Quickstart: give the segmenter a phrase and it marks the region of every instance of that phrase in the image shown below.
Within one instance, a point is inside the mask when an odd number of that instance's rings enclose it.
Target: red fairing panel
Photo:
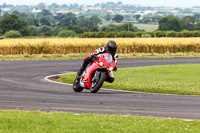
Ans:
[[[98,69],[101,68],[96,61],[95,63],[94,63],[89,67],[88,68],[86,72],[82,78],[82,80],[87,80],[88,82],[89,83],[85,83],[84,86],[89,89],[91,88],[91,77],[93,72]]]

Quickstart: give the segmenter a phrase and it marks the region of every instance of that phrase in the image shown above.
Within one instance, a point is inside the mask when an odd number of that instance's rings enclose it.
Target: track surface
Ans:
[[[43,77],[51,75],[77,71],[83,60],[49,60],[47,61],[0,61],[0,109],[16,110],[26,110],[49,111],[61,111],[65,112],[88,113],[110,114],[133,115],[143,116],[162,117],[182,118],[189,119],[200,119],[200,96],[169,95],[165,94],[137,93],[139,92],[124,92],[109,90],[105,90],[101,89],[97,94],[92,94],[86,90],[81,93],[76,93],[72,91],[72,87],[67,85],[57,84],[46,81]],[[156,65],[175,64],[200,64],[200,58],[177,58],[171,59],[165,58],[167,59],[119,59],[119,68],[128,67],[132,67]]]

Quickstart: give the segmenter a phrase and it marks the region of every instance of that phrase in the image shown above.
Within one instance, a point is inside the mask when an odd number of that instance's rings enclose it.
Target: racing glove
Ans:
[[[114,67],[113,71],[117,71],[117,67]]]
[[[97,56],[93,54],[89,56],[89,59],[92,60]]]

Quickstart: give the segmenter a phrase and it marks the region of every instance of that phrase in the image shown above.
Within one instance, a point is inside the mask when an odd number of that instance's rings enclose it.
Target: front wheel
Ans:
[[[95,93],[99,91],[99,90],[103,84],[106,78],[106,74],[104,72],[100,72],[96,71],[95,74],[92,79],[91,86],[91,90],[90,88],[91,93]]]
[[[74,81],[73,85],[73,89],[75,92],[79,92],[83,91],[84,87],[83,89],[80,85],[80,80],[77,76],[76,79]]]

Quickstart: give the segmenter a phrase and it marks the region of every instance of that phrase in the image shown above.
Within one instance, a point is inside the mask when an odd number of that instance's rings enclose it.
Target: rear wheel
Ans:
[[[103,84],[106,78],[106,76],[104,72],[99,72],[97,70],[92,78],[91,87],[90,89],[91,93],[95,93],[99,91],[99,90]],[[99,75],[95,76],[96,72],[98,74]]]
[[[80,78],[76,77],[76,79],[74,81],[73,85],[73,89],[75,92],[79,92],[83,91],[84,87],[83,89],[80,85]]]

